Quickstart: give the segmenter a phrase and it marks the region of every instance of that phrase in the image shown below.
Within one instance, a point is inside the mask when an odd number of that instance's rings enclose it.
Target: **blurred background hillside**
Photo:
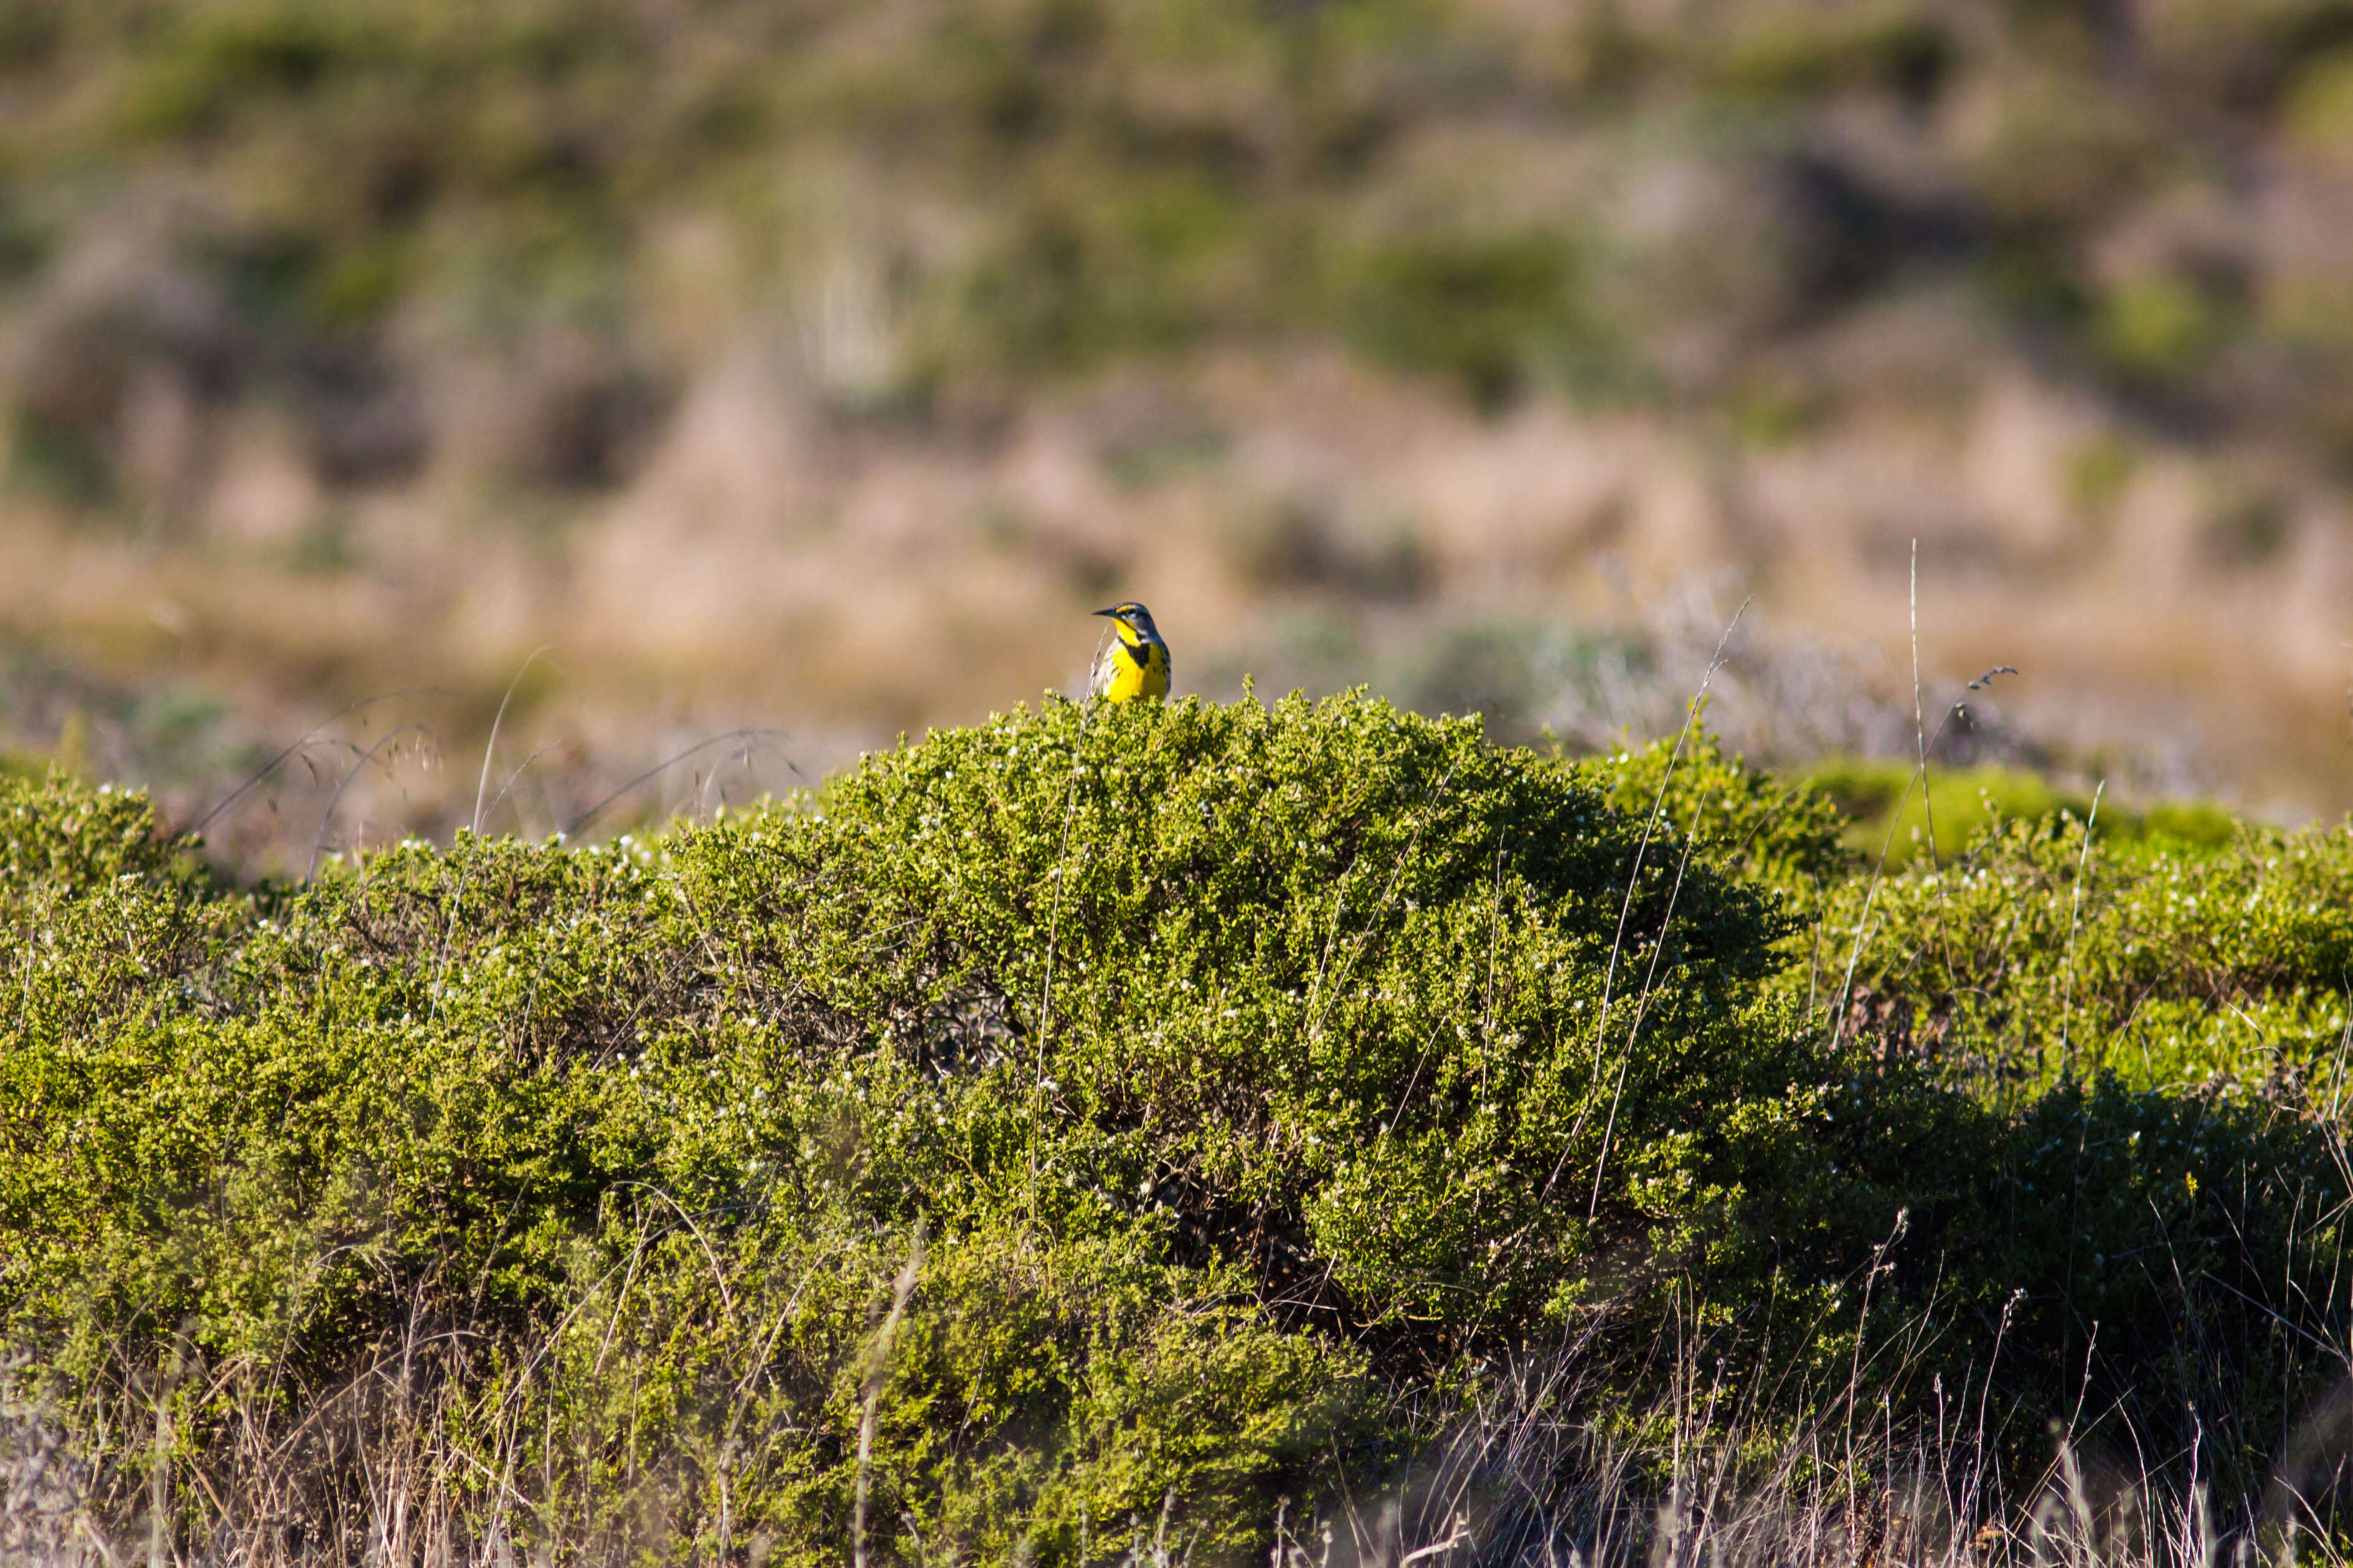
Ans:
[[[971,720],[1081,678],[1112,597],[1146,599],[1175,645],[1180,692],[1352,685],[1580,747],[1671,729],[1744,597],[1711,716],[1740,745],[1780,759],[1913,751],[1912,573],[1928,723],[1985,668],[2016,665],[1939,743],[1953,762],[2006,758],[2143,796],[2208,789],[2289,817],[2353,806],[2347,632],[2353,548],[2353,0],[0,0],[0,731],[16,758],[154,785],[176,820],[197,821],[283,747],[301,748],[206,830],[241,865],[300,872],[308,853],[402,833],[561,828],[661,761],[702,747],[594,819],[600,826],[789,786],[910,727]]]

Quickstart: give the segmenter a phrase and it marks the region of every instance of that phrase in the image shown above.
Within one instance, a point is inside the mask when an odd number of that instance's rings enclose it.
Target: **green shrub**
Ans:
[[[1757,1042],[1735,997],[1768,971],[1785,923],[1767,897],[1701,867],[1681,880],[1662,844],[1624,897],[1639,836],[1567,767],[1484,745],[1475,721],[1424,721],[1358,697],[1322,704],[1047,711],[938,735],[839,780],[807,818],[759,818],[674,840],[670,851],[706,934],[744,972],[792,973],[836,1015],[878,1021],[1013,1151],[939,1150],[923,1127],[868,1129],[869,1148],[937,1204],[1073,1219],[1149,1189],[1178,1247],[1206,1257],[1225,1234],[1258,1235],[1269,1286],[1312,1279],[1358,1321],[1525,1335],[1572,1310],[1579,1259],[1623,1253],[1714,1187],[1706,1137],[1605,1154],[1612,1095],[1631,1126],[1778,1101],[1802,1070],[1804,1052]],[[1614,1222],[1565,1214],[1546,1189],[1600,1182],[1627,1206]]]
[[[1986,1357],[2015,1357],[1996,1371],[2014,1401],[2012,1444],[2031,1454],[2043,1420],[2065,1420],[2094,1448],[2120,1455],[2132,1441],[2154,1438],[2200,1451],[2215,1496],[2253,1500],[2273,1477],[2287,1435],[2305,1420],[2342,1363],[2298,1339],[2342,1318],[2341,1310],[2297,1296],[2340,1274],[2345,1236],[2332,1214],[2348,1195],[2339,1139],[2271,1108],[2130,1089],[2105,1075],[2090,1085],[2072,1080],[2026,1106],[1979,1168],[1972,1212],[1943,1231],[1937,1254],[1953,1263],[1951,1316]],[[2008,1333],[1998,1353],[1987,1331],[2008,1310]]]
[[[1840,888],[1824,909],[1824,929],[1842,964],[1852,957],[1855,990],[1947,1055],[2017,1081],[2042,1082],[2063,1071],[2112,1070],[2142,1086],[2191,1087],[2218,1077],[2280,1086],[2332,1079],[2353,966],[2353,836],[2340,829],[2282,833],[2242,826],[2222,846],[2187,837],[2211,826],[2201,817],[2157,816],[2142,837],[2085,842],[2082,823],[2063,816],[2005,823],[1983,834],[1964,858],[1936,872],[1915,864],[1902,876]]]
[[[158,881],[141,806],[89,807],[58,784],[18,809],[54,825],[21,904],[61,945],[27,987],[6,1052],[6,1314],[69,1382],[128,1388],[124,1347],[177,1345],[213,1366],[269,1365],[280,1398],[326,1390],[421,1331],[483,1336],[509,1373],[641,1252],[646,1292],[691,1292],[700,1271],[827,1269],[853,1323],[919,1219],[938,1233],[908,1342],[967,1348],[894,1363],[873,1459],[927,1531],[987,1531],[1025,1516],[1046,1541],[1175,1495],[1204,1519],[1219,1497],[1305,1489],[1369,1394],[1364,1356],[1409,1379],[1469,1349],[1557,1336],[1582,1321],[1647,1321],[1690,1263],[1742,1255],[1740,1165],[1798,1138],[1810,1057],[1739,1009],[1788,925],[1768,898],[1655,844],[1625,899],[1638,834],[1569,769],[1353,696],[1325,704],[1026,713],[873,758],[806,805],[592,851],[480,841],[391,847],[261,918]],[[860,1336],[849,1331],[728,1374],[769,1382],[812,1435],[739,1486],[738,1518],[772,1509],[777,1538],[838,1542]],[[695,1429],[699,1366],[752,1353],[700,1304],[648,1344],[631,1376],[686,1390],[629,1426],[633,1444]],[[595,1494],[621,1440],[576,1410],[572,1429],[599,1435],[574,1483]],[[654,1194],[711,1252],[643,1220]],[[164,950],[151,933],[193,921],[216,940]],[[1028,1346],[1018,1398],[987,1370]],[[999,1256],[965,1290],[947,1259]],[[1264,1510],[1237,1513],[1237,1542],[1261,1539]],[[148,852],[149,879],[102,874]]]
[[[1686,737],[1620,752],[1584,763],[1579,769],[1617,809],[1641,823],[1658,814],[1659,825],[1693,845],[1696,855],[1725,872],[1787,890],[1808,889],[1851,876],[1865,864],[1846,841],[1849,825],[1846,803],[1819,777],[1787,782],[1736,757],[1726,758],[1715,735],[1695,723]]]
[[[1424,721],[1352,693],[1328,701],[1026,710],[876,754],[811,798],[596,849],[478,839],[392,846],[297,894],[253,900],[206,883],[135,796],[0,781],[0,908],[25,958],[0,1054],[0,1317],[125,1508],[177,1475],[181,1537],[222,1550],[245,1521],[202,1506],[252,1454],[280,1455],[268,1494],[308,1540],[364,1542],[385,1455],[457,1478],[440,1506],[479,1539],[638,1541],[648,1552],[839,1562],[861,1506],[879,1549],[1068,1559],[1166,1513],[1212,1557],[1265,1550],[1273,1515],[1391,1481],[1515,1367],[1571,1343],[1589,1382],[1570,1415],[1649,1434],[1704,1353],[1745,1389],[1744,1428],[1788,1433],[1877,1407],[1925,1421],[1940,1377],[1975,1394],[2010,1463],[2040,1463],[2045,1420],[2107,1390],[2084,1424],[2169,1446],[2196,1408],[2252,1456],[2327,1372],[2302,1346],[2343,1328],[2328,1289],[2345,1194],[2327,1138],[2257,1108],[2075,1082],[2009,1111],[1944,1088],[1869,1028],[1810,1038],[1792,996],[1820,949],[1791,899],[1821,908],[1830,942],[1871,913],[1862,986],[1978,1029],[2048,1030],[2058,920],[2087,922],[2058,1011],[2093,1064],[2137,1026],[2128,999],[2201,985],[2306,998],[2343,963],[2341,849],[2322,835],[2204,855],[2094,848],[2084,911],[2070,887],[2081,835],[2021,824],[1982,845],[1970,869],[1857,877],[1827,799],[1724,758],[1709,739],[1576,763],[1487,745],[1475,721]],[[109,1414],[156,1405],[155,1444]],[[323,1422],[357,1447],[294,1441]]]

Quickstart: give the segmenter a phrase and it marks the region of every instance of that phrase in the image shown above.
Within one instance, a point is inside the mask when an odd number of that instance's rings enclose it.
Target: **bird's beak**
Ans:
[[[1103,609],[1091,613],[1095,616],[1115,617],[1119,615],[1118,607],[1113,607]]]

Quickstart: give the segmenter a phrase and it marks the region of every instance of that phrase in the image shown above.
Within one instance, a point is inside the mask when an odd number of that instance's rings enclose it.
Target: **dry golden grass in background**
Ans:
[[[535,547],[495,533],[449,538],[465,500],[427,490],[371,500],[349,522],[368,566],[326,572],[251,545],[98,535],[20,507],[4,543],[0,611],[19,642],[132,706],[184,700],[219,710],[208,764],[126,748],[83,761],[163,788],[184,811],[351,700],[387,698],[334,732],[371,745],[389,722],[422,728],[353,783],[347,843],[365,817],[375,839],[468,820],[491,717],[519,679],[494,772],[523,765],[492,828],[544,832],[641,767],[737,728],[773,731],[725,786],[733,796],[818,777],[856,749],[1071,688],[1093,647],[1085,611],[1124,592],[1149,595],[1177,648],[1178,687],[1231,700],[1250,673],[1263,690],[1369,682],[1432,709],[1484,710],[1505,737],[1548,730],[1588,746],[1669,728],[1742,590],[1759,595],[1758,679],[1718,699],[1715,720],[1735,741],[1779,757],[1900,749],[1909,542],[1873,520],[1889,497],[1981,481],[2015,489],[2018,463],[1968,463],[1967,441],[2000,441],[2014,421],[1995,408],[1944,442],[1884,439],[1730,459],[1645,418],[1584,419],[1540,406],[1493,422],[1332,362],[1213,364],[1187,378],[1135,374],[1065,397],[986,439],[861,426],[813,402],[783,363],[744,353],[691,393],[637,479]],[[2044,739],[2044,763],[2133,774],[2153,791],[2228,787],[2259,808],[2331,809],[2341,719],[2322,573],[2220,586],[2193,560],[2165,566],[2136,522],[2104,558],[2067,574],[1962,528],[1920,536],[1922,643],[1933,672],[2021,665],[1999,708]],[[107,700],[38,700],[26,677],[10,717],[20,749],[57,749],[70,713],[103,727]],[[712,771],[687,766],[669,794],[636,799],[635,812],[689,804]],[[2184,477],[2134,492],[2153,518],[2179,504]]]

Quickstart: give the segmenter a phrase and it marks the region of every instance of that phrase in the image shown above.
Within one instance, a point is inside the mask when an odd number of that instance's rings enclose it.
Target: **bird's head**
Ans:
[[[1131,644],[1160,640],[1149,609],[1138,602],[1125,601],[1093,613],[1113,619],[1119,629],[1123,640]]]

